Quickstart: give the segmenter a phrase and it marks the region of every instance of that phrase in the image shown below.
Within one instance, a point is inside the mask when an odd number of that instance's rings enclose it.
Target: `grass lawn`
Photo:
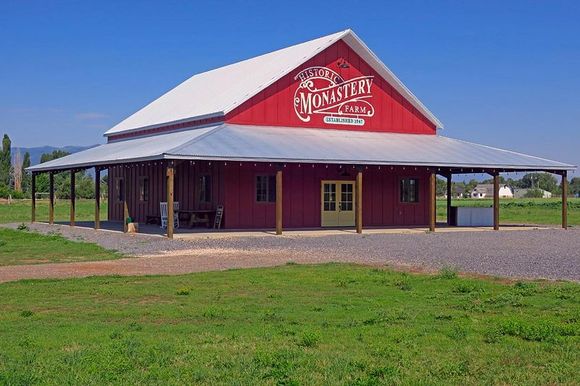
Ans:
[[[29,223],[31,219],[31,200],[14,200],[12,204],[0,203],[0,223],[9,223],[20,222]],[[76,211],[75,215],[76,221],[94,221],[94,217],[95,207],[94,200],[78,199],[76,202]],[[55,206],[55,221],[70,221],[70,200],[57,200]],[[48,200],[37,200],[36,216],[38,221],[48,221]],[[101,203],[100,217],[102,221],[106,221],[108,212],[106,202]]]
[[[104,249],[95,244],[74,241],[68,240],[57,234],[51,235],[42,235],[37,233],[20,230],[0,228],[0,266],[9,265],[66,262],[88,261],[114,259],[122,256],[118,253]]]
[[[561,224],[561,202],[560,198],[553,198],[551,199],[500,199],[500,222],[504,224],[512,223],[523,224],[537,224],[556,225]],[[568,198],[568,223],[572,226],[580,226],[580,199],[576,198]],[[494,204],[492,199],[459,199],[451,201],[453,206],[465,206],[490,207]],[[438,221],[446,221],[446,200],[439,199],[437,202],[437,217]]]
[[[489,280],[458,278],[450,271],[437,276],[412,275],[353,265],[328,264],[316,266],[288,265],[276,268],[240,270],[159,277],[97,277],[67,280],[22,281],[0,285],[0,384],[306,384],[577,384],[580,365],[580,286],[572,283],[529,282],[506,284]]]

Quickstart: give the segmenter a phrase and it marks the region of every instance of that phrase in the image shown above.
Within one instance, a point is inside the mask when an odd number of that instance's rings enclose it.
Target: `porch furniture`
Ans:
[[[451,217],[450,225],[455,226],[473,227],[492,226],[494,225],[494,216],[493,207],[451,207],[450,215]]]
[[[194,210],[180,210],[179,213],[184,214],[189,217],[188,223],[190,228],[192,228],[198,224],[205,224],[209,228],[211,223],[210,221],[217,211],[213,210],[196,209]]]
[[[167,202],[160,202],[160,212],[161,228],[167,228],[168,213]],[[175,228],[179,228],[179,202],[175,201],[177,202],[174,202],[174,226]]]

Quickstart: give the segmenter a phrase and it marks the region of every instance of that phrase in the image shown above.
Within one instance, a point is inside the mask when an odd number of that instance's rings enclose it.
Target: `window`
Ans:
[[[256,202],[275,202],[276,198],[276,183],[275,176],[256,176]]]
[[[404,203],[414,203],[419,202],[419,184],[418,179],[414,178],[405,178],[400,180],[400,201]]]
[[[116,180],[116,184],[115,189],[116,187],[116,193],[117,201],[120,202],[124,202],[125,198],[125,192],[124,179],[120,177],[119,176]]]
[[[352,211],[353,209],[353,190],[354,184],[352,183],[341,183],[341,208],[339,208],[343,211]]]
[[[140,177],[139,180],[139,201],[143,202],[147,202],[149,199],[149,178],[147,177]]]
[[[324,211],[336,211],[336,184],[334,183],[324,183],[323,199],[323,203]]]
[[[211,176],[209,175],[204,175],[199,178],[199,201],[202,202],[211,202],[212,200],[211,187]]]

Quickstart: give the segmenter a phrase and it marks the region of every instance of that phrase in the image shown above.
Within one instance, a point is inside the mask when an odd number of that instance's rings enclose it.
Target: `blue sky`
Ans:
[[[8,132],[16,146],[67,145],[85,145],[103,142],[102,132],[193,74],[351,27],[447,127],[441,133],[448,136],[519,151],[580,165],[580,1],[411,1],[389,2],[322,1],[262,2],[111,1],[85,2],[1,0],[0,5],[0,24],[3,32],[0,38],[0,132]]]

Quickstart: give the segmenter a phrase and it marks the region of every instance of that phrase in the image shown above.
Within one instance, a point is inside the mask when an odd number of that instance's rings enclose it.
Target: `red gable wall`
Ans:
[[[226,121],[231,123],[261,125],[339,129],[422,134],[436,134],[436,127],[404,98],[386,81],[365,62],[343,41],[339,41],[234,110],[226,116]],[[330,86],[336,97],[351,93],[350,102],[342,107],[343,115],[338,114],[337,103],[330,103],[327,98],[324,107],[331,106],[332,112],[306,114],[304,106],[311,105],[310,111],[315,110],[312,106],[313,99],[307,99],[308,90],[301,86],[301,80],[294,78],[304,70],[314,66],[325,67],[339,75],[341,79],[332,87],[332,79],[313,79],[315,89],[325,88]],[[350,120],[351,124],[331,124],[325,122],[325,117],[339,118],[344,117]],[[358,110],[368,112],[374,109],[372,116],[357,114]],[[357,120],[358,125],[353,125],[352,119],[358,119],[364,119],[364,124]],[[348,63],[348,69],[338,64],[340,60]],[[295,109],[295,95],[300,101]],[[366,77],[350,82],[349,79]],[[366,93],[370,81],[370,93]],[[322,95],[314,97],[321,101]],[[332,72],[328,72],[333,78]]]

